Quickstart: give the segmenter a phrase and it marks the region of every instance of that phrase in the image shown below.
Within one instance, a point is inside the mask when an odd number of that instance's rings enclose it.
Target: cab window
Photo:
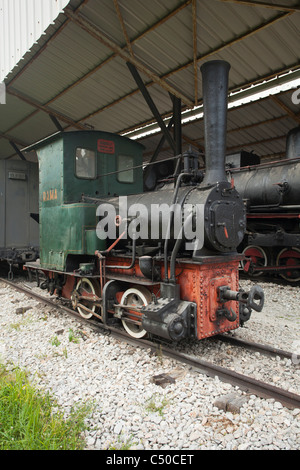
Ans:
[[[80,148],[76,148],[76,157],[75,172],[77,177],[79,178],[92,179],[96,178],[96,156],[95,152],[88,149]]]
[[[134,172],[133,168],[134,164],[134,158],[130,156],[119,155],[117,159],[117,180],[121,183],[133,183],[134,181]]]

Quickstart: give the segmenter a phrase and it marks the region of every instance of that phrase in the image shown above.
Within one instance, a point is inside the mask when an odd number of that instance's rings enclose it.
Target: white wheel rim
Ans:
[[[81,287],[82,287],[86,290],[87,289],[81,285],[87,284],[92,292],[87,292],[95,295],[95,289],[91,281],[87,278],[83,278],[79,280],[77,284],[76,289],[77,290]],[[83,309],[78,306],[77,309],[80,314],[83,318],[88,319],[92,318],[93,314]],[[96,306],[94,305],[92,305],[90,309],[90,307],[87,307],[94,312],[95,312]],[[80,299],[80,303],[82,303],[81,301]]]
[[[131,288],[126,290],[123,295],[120,302],[121,305],[126,305],[129,298],[134,296],[138,299],[139,303],[137,306],[144,306],[148,305],[150,298],[151,294],[147,289],[143,288],[138,289],[136,288]],[[143,338],[147,333],[147,331],[143,329],[141,325],[140,326],[129,322],[122,318],[122,323],[125,329],[130,336],[137,338]]]

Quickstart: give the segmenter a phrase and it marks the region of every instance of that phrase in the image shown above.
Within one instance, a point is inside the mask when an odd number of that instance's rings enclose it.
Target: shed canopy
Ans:
[[[299,1],[185,0],[71,0],[65,9],[5,79],[6,91],[6,105],[0,105],[0,158],[9,158],[16,155],[17,151],[60,130],[96,129],[124,134],[139,139],[145,146],[145,161],[150,159],[161,137],[161,130],[147,137],[140,137],[135,130],[156,121],[130,69],[138,73],[160,116],[168,119],[173,113],[174,97],[180,104],[184,116],[197,115],[195,119],[183,124],[182,131],[183,148],[190,145],[203,150],[203,128],[201,114],[202,87],[200,65],[207,60],[220,59],[228,61],[231,65],[229,88],[232,93],[243,89],[245,94],[252,95],[257,90],[265,89],[269,79],[273,86],[287,82],[293,78],[299,79],[292,88],[240,106],[230,108],[228,115],[228,152],[234,152],[242,148],[253,151],[263,156],[283,156],[287,131],[300,124],[299,104],[294,91],[300,83],[299,63],[300,55],[299,41],[300,9]],[[166,141],[160,154],[164,157],[175,154]],[[253,86],[262,83],[259,88]]]

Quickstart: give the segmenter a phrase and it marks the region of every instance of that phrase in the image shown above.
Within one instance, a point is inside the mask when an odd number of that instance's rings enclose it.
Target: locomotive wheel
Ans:
[[[250,245],[251,246],[247,246],[244,250],[243,253],[246,257],[251,258],[251,261],[255,268],[260,267],[267,266],[267,256],[265,252],[262,248],[258,246],[254,246]],[[260,276],[264,272],[260,271],[256,271],[253,273],[251,273],[251,276],[256,277]],[[247,262],[248,261],[242,261],[241,263],[242,265],[243,270],[244,269]]]
[[[148,305],[151,300],[151,293],[144,287],[139,287],[137,288],[130,288],[125,291],[121,299],[120,304],[135,307],[140,307]],[[136,311],[132,311],[132,318],[129,314],[128,319],[122,318],[122,323],[127,333],[133,337],[138,338],[143,338],[147,333],[147,331],[143,329],[141,321],[138,317],[142,315]],[[125,310],[129,313],[130,313],[130,310]]]
[[[79,302],[94,312],[96,312],[97,306],[93,303],[92,299],[94,298],[94,295],[98,295],[98,291],[97,287],[92,281],[87,278],[81,278],[78,282],[76,286],[76,290],[77,294],[85,296],[87,296],[88,298],[89,294],[92,298],[91,301],[83,299],[79,299]],[[90,319],[93,315],[93,313],[87,311],[79,306],[77,306],[77,309],[81,316],[86,319]]]
[[[300,250],[294,247],[292,248],[285,248],[278,254],[276,262],[276,266],[290,266],[291,269],[282,271],[280,274],[281,277],[290,282],[296,282],[300,280],[300,269],[293,269],[293,266],[300,264]]]

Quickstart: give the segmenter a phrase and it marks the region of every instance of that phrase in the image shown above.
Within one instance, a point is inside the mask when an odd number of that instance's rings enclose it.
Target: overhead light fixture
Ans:
[[[229,94],[228,103],[228,110],[242,106],[251,102],[255,102],[270,96],[274,95],[300,87],[300,69],[295,71],[291,71],[281,76],[277,76],[272,79],[249,87]],[[122,134],[123,136],[127,136],[133,140],[136,140],[162,132],[156,122],[151,124],[147,125]],[[182,112],[182,124],[186,124],[193,121],[199,120],[203,118],[203,105],[199,105],[190,110]],[[167,118],[163,120],[167,125],[171,118]]]

